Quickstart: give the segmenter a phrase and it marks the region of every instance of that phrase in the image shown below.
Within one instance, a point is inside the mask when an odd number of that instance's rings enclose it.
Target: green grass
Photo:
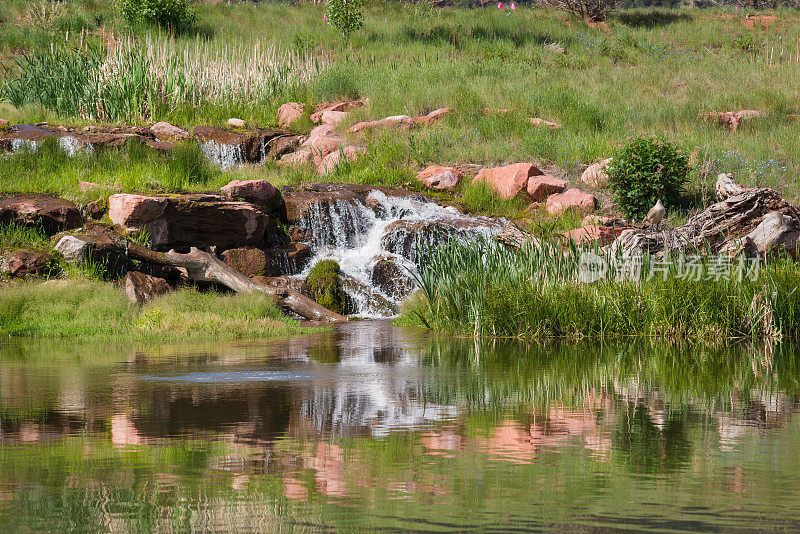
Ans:
[[[25,283],[3,289],[0,293],[0,334],[10,336],[51,337],[75,340],[186,341],[212,339],[218,340],[249,339],[295,334],[307,331],[284,316],[268,297],[262,294],[223,295],[211,293],[205,294],[189,289],[182,289],[157,298],[140,307],[130,302],[117,287],[97,282],[57,280],[44,284]]]
[[[798,339],[800,335],[796,320],[800,313],[800,271],[790,260],[776,260],[759,269],[757,277],[737,276],[735,261],[727,274],[710,278],[707,263],[697,280],[682,276],[675,266],[665,276],[655,268],[656,260],[644,257],[641,278],[617,281],[611,276],[591,284],[581,282],[579,276],[581,248],[546,245],[540,251],[529,246],[518,251],[488,240],[464,245],[456,242],[436,250],[428,250],[417,281],[423,294],[405,305],[401,323],[424,325],[432,329],[466,335],[538,339],[557,338],[582,339],[645,338],[686,339],[694,341],[717,342],[734,338],[763,339]],[[605,255],[608,262],[616,260],[613,256]]]
[[[375,152],[363,163],[337,173],[336,181],[395,184],[407,178],[415,167],[432,163],[506,163],[530,159],[558,164],[575,175],[581,165],[612,154],[626,138],[645,133],[679,141],[690,150],[700,147],[699,160],[720,172],[734,172],[741,182],[775,187],[791,199],[799,199],[798,175],[800,121],[787,120],[786,113],[799,111],[798,14],[790,10],[777,10],[778,21],[765,29],[746,27],[744,16],[730,17],[730,10],[624,10],[609,21],[608,32],[543,8],[520,8],[512,14],[490,9],[438,9],[428,11],[394,2],[368,6],[364,28],[353,35],[347,44],[322,21],[322,6],[263,2],[256,4],[199,4],[197,30],[175,40],[175,48],[190,47],[200,38],[211,50],[228,50],[258,42],[274,44],[280,54],[308,55],[328,65],[319,76],[292,83],[278,83],[267,95],[256,99],[194,99],[155,106],[150,120],[166,120],[188,126],[203,123],[218,124],[235,115],[266,127],[275,126],[275,110],[284,101],[295,100],[312,104],[338,98],[369,97],[370,108],[355,113],[351,120],[401,114],[417,115],[447,105],[456,111],[437,125],[367,141]],[[86,17],[90,38],[97,42],[104,31],[126,32],[116,25],[112,8],[107,2],[74,2],[69,6],[72,17]],[[700,117],[709,110],[762,109],[770,116],[746,125],[734,135]],[[36,30],[29,39],[4,47],[7,65],[15,50],[42,51],[67,39],[64,23]],[[12,23],[0,26],[8,43],[18,29],[32,28],[24,19],[24,4],[14,1],[0,9],[0,14]],[[7,112],[12,120],[37,120],[54,113],[30,104]],[[525,120],[532,115],[562,123],[560,130],[534,128]],[[291,170],[265,170],[265,174],[283,182],[297,179]],[[700,172],[694,171],[691,189],[708,192],[710,185]],[[511,114],[483,116],[482,108],[514,108]],[[82,121],[79,115],[62,112],[59,121]],[[68,39],[75,46],[77,37],[73,26]]]

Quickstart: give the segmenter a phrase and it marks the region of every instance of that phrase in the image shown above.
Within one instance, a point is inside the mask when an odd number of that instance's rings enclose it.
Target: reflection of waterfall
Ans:
[[[357,199],[342,199],[320,200],[312,204],[298,225],[311,232],[315,256],[309,263],[305,275],[311,267],[321,260],[331,259],[338,262],[344,275],[354,283],[345,283],[345,289],[350,295],[356,307],[355,313],[366,315],[386,315],[385,306],[375,303],[375,299],[395,307],[411,288],[408,278],[408,273],[416,270],[418,239],[432,247],[451,238],[472,239],[480,235],[492,235],[499,230],[501,224],[489,218],[464,215],[455,208],[441,206],[420,195],[389,196],[378,190],[372,190],[363,202]]]
[[[436,422],[454,419],[458,414],[459,407],[454,404],[443,405],[426,401],[431,371],[421,364],[416,346],[388,324],[366,322],[347,325],[344,335],[339,339],[336,348],[339,360],[336,366],[336,379],[332,382],[313,382],[303,387],[304,391],[300,397],[299,416],[317,430],[323,430],[338,434],[349,434],[367,431],[374,436],[383,436],[396,429],[420,428]]]
[[[245,159],[241,145],[226,144],[222,144],[211,141],[206,141],[201,144],[201,150],[208,160],[217,165],[223,170],[229,170],[235,166],[243,163]]]

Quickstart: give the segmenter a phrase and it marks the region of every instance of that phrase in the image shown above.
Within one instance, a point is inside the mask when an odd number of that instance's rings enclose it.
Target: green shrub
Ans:
[[[631,141],[621,149],[609,167],[608,172],[610,187],[617,205],[629,218],[643,218],[656,201],[658,195],[659,187],[663,185],[662,201],[667,209],[677,205],[687,180],[689,165],[689,158],[677,145],[660,138],[650,137],[641,137]]]
[[[129,25],[134,26],[143,24],[156,25],[178,32],[182,31],[189,27],[195,20],[195,13],[189,8],[187,0],[119,0],[118,5],[122,16]]]
[[[323,260],[315,265],[310,271],[306,281],[310,292],[315,301],[324,307],[337,313],[343,313],[345,306],[346,297],[339,276],[340,267],[338,263],[332,260]]]
[[[363,0],[327,0],[325,6],[325,14],[327,22],[330,24],[346,38],[354,31],[360,28],[363,24]]]

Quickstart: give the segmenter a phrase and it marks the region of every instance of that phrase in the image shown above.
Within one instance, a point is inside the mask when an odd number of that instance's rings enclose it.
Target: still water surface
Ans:
[[[434,337],[420,331],[397,329],[382,321],[347,324],[334,333],[255,343],[149,347],[80,345],[39,341],[11,341],[0,345],[0,531],[370,531],[732,531],[800,530],[800,363],[792,351],[751,347],[696,348],[662,345],[528,345]]]

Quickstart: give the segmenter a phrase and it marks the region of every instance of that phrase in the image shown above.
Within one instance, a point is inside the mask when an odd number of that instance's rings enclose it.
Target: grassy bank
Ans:
[[[308,331],[284,316],[266,296],[258,294],[224,295],[199,293],[189,289],[179,290],[152,300],[142,307],[130,302],[118,288],[98,282],[79,282],[61,280],[43,284],[23,284],[0,290],[0,336],[52,337],[72,340],[173,341],[249,339],[288,335]]]
[[[745,19],[745,10],[622,10],[604,27],[594,27],[547,9],[427,9],[393,2],[367,6],[364,27],[346,43],[322,20],[322,6],[306,4],[292,6],[282,3],[198,4],[196,27],[169,44],[159,32],[131,34],[120,22],[110,2],[69,2],[70,24],[57,17],[48,25],[33,25],[23,2],[11,2],[0,8],[5,23],[0,26],[0,53],[12,68],[9,79],[25,76],[24,62],[15,63],[20,51],[46,54],[52,42],[79,47],[81,38],[102,47],[111,31],[136,43],[145,65],[157,64],[174,51],[197,49],[197,57],[220,57],[222,71],[256,74],[266,89],[218,91],[201,68],[195,85],[174,80],[168,85],[151,85],[168,99],[155,98],[160,104],[141,108],[141,95],[134,92],[118,109],[138,109],[142,121],[166,120],[183,125],[220,124],[233,115],[267,127],[276,125],[275,111],[282,102],[293,100],[311,104],[340,98],[369,97],[370,107],[353,114],[349,121],[400,114],[417,115],[447,105],[456,111],[436,126],[389,136],[371,147],[370,159],[352,169],[353,180],[392,183],[401,179],[396,169],[410,169],[430,163],[496,163],[532,159],[555,163],[572,172],[595,159],[612,155],[621,140],[646,131],[682,142],[690,151],[699,146],[697,171],[693,175],[693,190],[708,190],[711,186],[701,169],[734,173],[742,183],[773,186],[797,200],[800,122],[786,115],[799,112],[800,90],[795,82],[800,74],[800,15],[790,9],[776,12],[776,20],[763,23]],[[4,106],[0,114],[13,121],[57,120],[85,122],[90,116],[72,106],[44,102],[39,91],[18,107]],[[745,108],[767,111],[767,117],[746,124],[735,134],[702,118],[703,113]],[[288,61],[249,63],[225,52],[244,46],[250,55],[256,43]],[[279,73],[294,61],[317,61],[321,69],[295,79]],[[534,128],[526,120],[534,115],[563,124],[560,130]],[[115,81],[126,88],[136,69],[120,70]],[[275,63],[277,75],[263,78],[260,68]],[[507,114],[483,114],[483,108],[513,109]],[[46,71],[30,77],[30,88],[46,78]],[[267,169],[266,174],[292,173]]]
[[[656,262],[645,258],[641,276],[632,281],[617,281],[612,277],[587,284],[579,280],[581,250],[574,248],[564,254],[560,246],[545,246],[541,251],[531,248],[513,250],[489,241],[464,245],[453,243],[438,250],[430,250],[419,279],[423,295],[407,305],[401,321],[462,335],[491,336],[540,339],[551,338],[589,339],[640,338],[683,339],[714,342],[735,338],[766,339],[799,339],[800,335],[797,319],[800,315],[800,270],[790,261],[776,261],[759,268],[755,276],[744,275],[739,281],[735,264],[717,279],[708,276],[715,267],[704,263],[699,278],[683,276],[677,266],[662,271]]]

